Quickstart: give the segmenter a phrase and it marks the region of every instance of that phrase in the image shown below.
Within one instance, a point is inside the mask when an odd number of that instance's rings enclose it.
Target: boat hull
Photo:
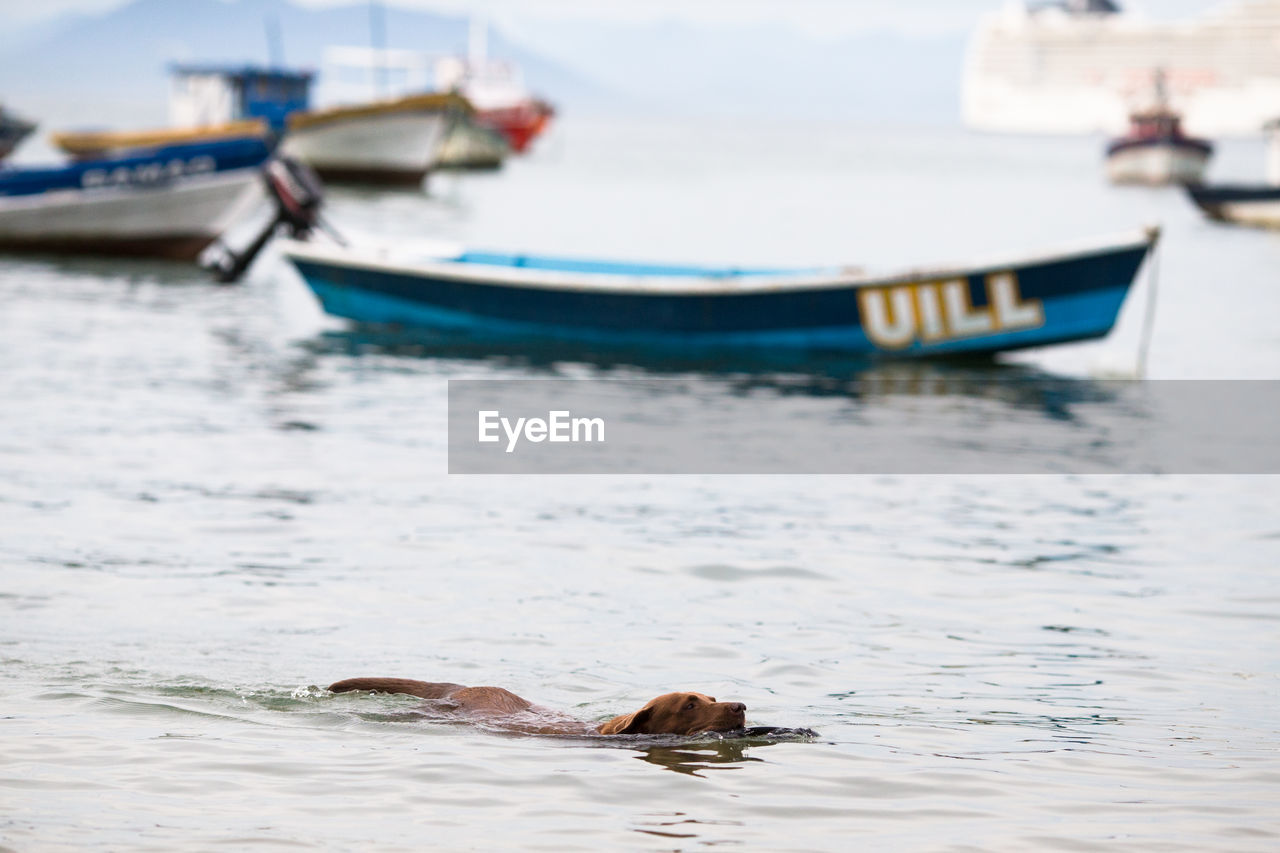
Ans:
[[[435,166],[442,169],[495,169],[500,168],[511,149],[504,137],[496,131],[479,125],[469,119],[455,123],[446,136],[440,148]]]
[[[148,154],[76,163],[60,167],[0,170],[0,249],[17,250],[152,256],[190,260],[234,222],[246,215],[264,196],[260,169],[269,152],[264,142],[257,138],[164,148]]]
[[[119,189],[96,191],[66,190],[34,198],[0,201],[0,249],[25,251],[157,257],[191,261],[228,227],[264,199],[259,171],[250,169],[161,189]]]
[[[389,184],[418,184],[424,179],[437,156],[452,117],[440,110],[359,114],[330,121],[291,128],[282,143],[282,152],[309,165],[329,181]]]
[[[514,152],[525,153],[534,139],[544,131],[554,114],[554,110],[547,104],[538,100],[530,99],[511,106],[490,108],[480,110],[477,116],[477,122],[500,133]]]
[[[398,266],[376,258],[295,243],[286,244],[285,252],[328,313],[366,324],[408,326],[484,340],[537,340],[690,353],[743,350],[836,352],[861,356],[902,357],[989,353],[1101,337],[1110,331],[1136,273],[1156,238],[1154,233],[1103,248],[1020,261],[880,278],[809,272],[793,276],[757,275],[729,281],[712,277],[668,275],[647,282],[644,275],[579,275],[536,269],[487,267],[483,264],[446,262]]]
[[[1280,228],[1280,186],[1212,186],[1190,187],[1189,193],[1194,202],[1212,219],[1255,227]]]
[[[1145,142],[1113,145],[1107,157],[1107,171],[1109,179],[1115,184],[1137,184],[1154,186],[1197,183],[1203,178],[1212,150],[1208,145],[1192,142]]]

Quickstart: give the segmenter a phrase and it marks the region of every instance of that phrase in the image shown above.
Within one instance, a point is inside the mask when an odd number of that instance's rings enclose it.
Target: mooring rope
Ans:
[[[1136,374],[1139,379],[1146,378],[1149,349],[1153,332],[1157,299],[1157,293],[1160,247],[1158,243],[1152,251],[1148,272],[1148,289],[1145,314],[1138,356]]]

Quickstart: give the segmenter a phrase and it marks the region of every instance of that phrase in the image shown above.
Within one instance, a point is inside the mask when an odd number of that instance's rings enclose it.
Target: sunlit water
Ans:
[[[268,254],[241,288],[220,289],[186,266],[127,262],[0,259],[0,845],[23,849],[704,849],[1275,849],[1280,842],[1280,579],[1280,492],[1267,477],[446,477],[444,380],[458,377],[649,376],[652,366],[434,351],[429,344],[380,346],[323,317],[294,273]],[[1280,379],[1280,236],[1205,224],[1176,191],[1112,190],[1102,182],[1097,140],[1008,139],[934,130],[809,127],[599,125],[566,120],[532,157],[493,175],[434,178],[428,195],[334,191],[329,219],[349,234],[457,239],[478,245],[646,259],[905,266],[1038,247],[1155,221],[1165,224],[1152,376]],[[610,717],[674,688],[745,701],[750,724],[813,727],[814,742],[608,745],[501,735],[425,720],[410,697],[326,694],[329,681],[365,674],[500,685],[588,720]],[[1132,372],[1147,284],[1142,284],[1109,340],[1016,358],[1054,377]],[[1219,176],[1250,178],[1261,171],[1260,145],[1229,143],[1215,166]],[[935,365],[876,369],[910,393],[958,369]],[[759,406],[808,404],[763,382]]]

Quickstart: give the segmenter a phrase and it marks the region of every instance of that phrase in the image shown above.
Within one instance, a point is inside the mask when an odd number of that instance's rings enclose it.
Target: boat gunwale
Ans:
[[[336,123],[365,118],[372,118],[403,114],[417,114],[433,116],[457,111],[468,114],[475,112],[470,102],[460,95],[450,92],[431,92],[360,104],[341,105],[294,112],[286,118],[286,131],[301,131]]]
[[[206,189],[213,186],[240,183],[248,185],[261,179],[261,167],[252,166],[186,175],[170,181],[152,184],[123,184],[84,188],[69,187],[19,195],[0,195],[0,214],[80,203],[84,204],[119,198],[136,197],[140,198],[151,197],[159,193],[177,194]]]
[[[904,283],[951,280],[1033,266],[1069,261],[1142,248],[1148,253],[1158,244],[1161,228],[1153,225],[1093,240],[1077,242],[1020,256],[997,256],[972,262],[871,273],[855,268],[831,268],[819,275],[807,270],[799,273],[718,275],[637,275],[559,271],[466,262],[444,257],[406,263],[361,254],[344,247],[331,247],[287,238],[280,241],[282,254],[292,262],[311,263],[417,278],[443,279],[481,286],[522,287],[553,291],[607,292],[638,296],[729,296],[786,291],[824,290],[888,286]]]
[[[252,118],[211,125],[133,130],[72,130],[49,133],[50,144],[71,156],[95,155],[105,151],[129,152],[166,149],[172,147],[248,139],[266,140],[270,136],[268,124],[263,119]],[[104,159],[119,159],[130,155],[118,154]]]

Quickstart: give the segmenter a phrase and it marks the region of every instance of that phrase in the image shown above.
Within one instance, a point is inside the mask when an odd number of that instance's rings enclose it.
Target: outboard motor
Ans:
[[[274,215],[257,237],[242,251],[236,253],[220,241],[201,258],[201,266],[212,272],[220,283],[232,283],[238,280],[280,227],[284,226],[291,237],[300,239],[309,236],[314,228],[322,224],[319,211],[323,200],[323,186],[318,176],[309,166],[291,158],[278,156],[271,159],[263,169],[263,176],[269,195],[275,206]]]

